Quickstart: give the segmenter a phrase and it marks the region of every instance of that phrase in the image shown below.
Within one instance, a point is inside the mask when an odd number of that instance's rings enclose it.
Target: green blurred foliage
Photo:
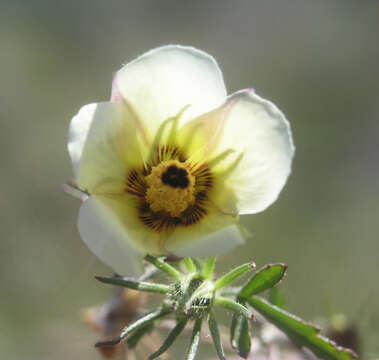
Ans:
[[[379,2],[366,0],[276,1],[186,1],[172,0],[106,1],[2,0],[0,7],[0,111],[1,205],[0,280],[0,358],[15,359],[98,359],[92,344],[96,337],[81,324],[78,315],[81,308],[107,300],[109,288],[93,281],[93,274],[111,274],[110,270],[98,262],[81,241],[75,226],[79,203],[63,194],[60,185],[73,175],[66,149],[67,131],[70,120],[82,104],[109,99],[112,75],[123,63],[156,46],[171,43],[193,45],[214,55],[222,68],[229,92],[252,86],[261,95],[272,100],[284,111],[291,123],[297,151],[290,180],[276,203],[264,213],[241,219],[255,235],[249,243],[225,256],[221,266],[226,270],[239,263],[255,260],[259,266],[269,262],[284,262],[289,265],[288,276],[283,285],[289,310],[309,319],[341,312],[359,326],[366,359],[379,355],[378,262],[379,166],[379,121]]]

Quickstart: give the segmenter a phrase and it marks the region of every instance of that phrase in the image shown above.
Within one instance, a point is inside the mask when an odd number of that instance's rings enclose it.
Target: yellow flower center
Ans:
[[[145,179],[148,186],[145,196],[145,198],[151,209],[156,212],[159,211],[166,211],[173,217],[177,217],[191,205],[194,203],[195,199],[194,195],[195,177],[190,172],[185,163],[175,160],[168,161],[164,161],[152,168],[151,173]]]

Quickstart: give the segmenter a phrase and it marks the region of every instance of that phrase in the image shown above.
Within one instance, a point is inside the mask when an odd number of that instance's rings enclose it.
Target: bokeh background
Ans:
[[[109,297],[110,289],[93,280],[93,274],[110,274],[111,270],[100,263],[81,242],[76,227],[79,202],[62,193],[61,184],[73,176],[66,148],[69,120],[83,104],[109,99],[112,75],[123,63],[154,47],[170,43],[193,45],[214,55],[223,70],[229,93],[248,86],[277,104],[290,120],[297,149],[292,174],[278,201],[264,213],[241,219],[255,235],[253,240],[224,257],[218,268],[225,271],[233,265],[254,259],[258,265],[279,261],[289,264],[288,276],[283,285],[288,309],[307,319],[330,316],[336,312],[343,312],[359,327],[364,358],[373,359],[379,355],[379,247],[378,230],[379,198],[379,42],[379,1],[352,0],[236,1],[187,1],[171,0],[108,1],[0,0],[0,181],[1,233],[0,246],[0,358],[5,359],[100,359],[91,344],[97,339],[80,321],[79,314],[83,307],[103,302]]]

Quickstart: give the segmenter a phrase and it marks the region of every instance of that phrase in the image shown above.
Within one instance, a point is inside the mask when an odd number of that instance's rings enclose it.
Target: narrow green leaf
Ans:
[[[102,341],[95,344],[96,347],[106,346],[110,346],[115,345],[119,343],[126,337],[135,331],[139,330],[139,329],[143,328],[156,320],[163,317],[171,312],[170,308],[166,307],[162,307],[156,311],[152,312],[141,318],[123,330],[119,337],[116,338],[109,341]]]
[[[149,360],[151,360],[155,359],[161,355],[173,344],[176,339],[180,334],[186,325],[188,318],[186,317],[178,321],[176,325],[169,334],[160,348],[155,352],[151,355],[149,356]]]
[[[183,261],[188,271],[188,272],[193,273],[195,273],[197,270],[195,265],[192,259],[188,257],[187,257],[183,259]]]
[[[211,310],[209,314],[208,323],[209,328],[211,333],[214,345],[216,349],[217,354],[220,360],[225,360],[225,356],[220,337],[219,329],[217,324],[217,320],[215,318],[213,311]]]
[[[131,349],[135,347],[142,338],[142,337],[151,332],[154,328],[154,323],[151,323],[133,332],[127,341],[128,349],[129,347]]]
[[[287,268],[287,266],[283,264],[268,264],[258,271],[246,285],[241,289],[239,296],[241,298],[246,298],[259,293],[276,285],[283,277]]]
[[[186,356],[185,360],[194,360],[196,356],[200,339],[201,326],[202,322],[202,318],[201,317],[196,319],[191,338],[189,347]]]
[[[318,329],[312,325],[289,313],[269,303],[265,300],[258,297],[251,297],[246,299],[249,304],[269,321],[289,336],[297,345],[306,347],[312,351],[317,356],[325,360],[353,360],[357,358],[357,356],[352,350],[337,346],[328,339],[320,335]]]
[[[156,267],[161,271],[165,273],[169,276],[177,280],[179,280],[182,276],[182,275],[178,270],[161,259],[148,254],[145,256],[145,260],[152,264]]]
[[[241,265],[233,269],[229,272],[220,278],[215,282],[215,289],[217,290],[222,288],[228,285],[236,279],[244,274],[248,271],[252,269],[253,265],[251,263],[248,263]]]
[[[202,274],[204,278],[210,280],[212,277],[214,270],[215,265],[216,257],[210,257],[206,259],[203,270],[203,274]]]
[[[241,329],[241,324],[243,316],[238,314],[239,313],[234,313],[232,319],[230,334],[230,340],[231,346],[234,350],[235,349],[238,347],[238,340]]]
[[[225,309],[230,310],[236,313],[244,316],[249,319],[251,319],[252,315],[252,314],[246,307],[239,303],[230,299],[224,297],[218,296],[217,295],[214,299],[214,305],[217,306],[225,308]]]
[[[244,358],[247,358],[250,352],[251,344],[251,339],[248,319],[244,316],[235,313],[233,316],[231,328],[231,335],[230,339],[232,348],[237,349],[240,356]],[[240,304],[246,306],[245,301],[241,301]]]
[[[151,283],[139,281],[124,277],[112,277],[94,276],[97,280],[104,283],[109,284],[120,286],[140,291],[165,294],[171,289],[168,285]]]
[[[238,353],[240,357],[247,359],[250,353],[251,347],[251,341],[248,318],[244,317],[241,317],[240,330],[237,347],[238,347]]]

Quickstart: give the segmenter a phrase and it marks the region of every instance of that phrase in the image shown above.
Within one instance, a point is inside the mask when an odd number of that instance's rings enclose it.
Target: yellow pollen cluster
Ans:
[[[145,179],[148,185],[145,198],[150,207],[154,211],[166,211],[173,217],[177,217],[195,201],[194,194],[195,177],[190,172],[185,163],[174,160],[162,162],[158,165],[152,168],[151,173]]]

